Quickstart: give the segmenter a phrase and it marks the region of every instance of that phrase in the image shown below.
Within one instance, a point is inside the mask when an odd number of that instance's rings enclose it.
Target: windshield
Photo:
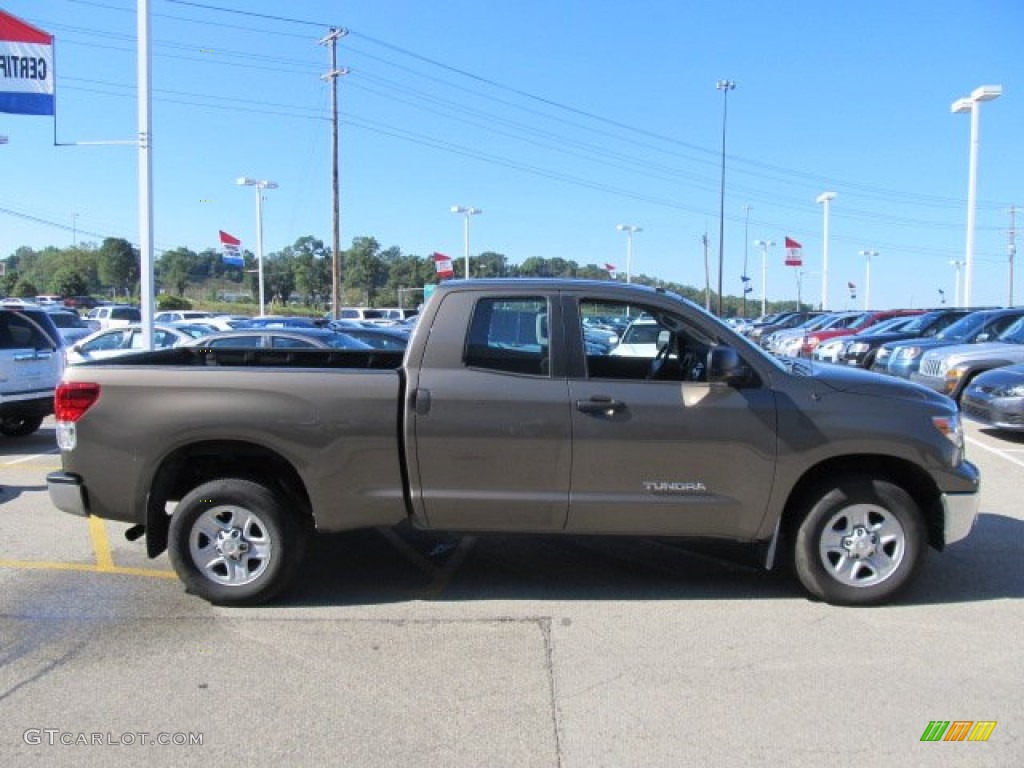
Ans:
[[[974,313],[961,318],[934,336],[936,339],[957,341],[967,339],[973,336],[983,328],[990,317],[980,313]]]
[[[1024,344],[1024,317],[1016,321],[999,336],[997,340],[1001,342],[1020,344]]]

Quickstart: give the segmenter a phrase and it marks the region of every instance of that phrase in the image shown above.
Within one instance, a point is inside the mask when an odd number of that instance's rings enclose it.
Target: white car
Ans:
[[[89,336],[66,350],[67,364],[74,365],[90,361],[104,359],[143,350],[142,329],[140,323],[124,326],[104,329]],[[153,348],[157,349],[183,345],[183,344],[209,335],[216,330],[210,327],[192,323],[153,325]]]
[[[623,334],[619,343],[608,354],[612,356],[653,358],[657,355],[659,335],[667,331],[652,318],[644,317],[633,321]]]
[[[61,337],[46,311],[37,305],[0,308],[0,434],[9,437],[24,437],[36,431],[46,416],[53,412],[54,391],[62,376],[64,363]]]
[[[104,305],[93,308],[87,315],[87,319],[98,322],[101,329],[124,326],[141,322],[141,315],[138,308],[130,305]]]

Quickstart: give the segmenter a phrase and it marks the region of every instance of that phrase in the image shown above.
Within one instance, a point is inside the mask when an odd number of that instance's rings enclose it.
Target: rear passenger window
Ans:
[[[2,312],[0,316],[0,348],[9,349],[34,349],[38,350],[54,348],[55,344],[39,326],[29,318],[17,312]]]
[[[482,298],[475,306],[469,329],[464,354],[464,363],[469,367],[529,375],[548,376],[550,368],[550,334],[548,324],[548,304],[545,298]]]

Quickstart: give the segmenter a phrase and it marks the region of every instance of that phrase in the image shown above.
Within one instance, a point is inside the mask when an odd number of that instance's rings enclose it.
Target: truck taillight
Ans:
[[[100,395],[100,384],[83,382],[66,382],[58,385],[55,394],[54,412],[57,421],[74,423],[78,421],[85,413],[98,399]]]

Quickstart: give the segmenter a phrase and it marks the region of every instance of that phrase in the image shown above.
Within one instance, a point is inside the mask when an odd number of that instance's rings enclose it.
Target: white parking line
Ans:
[[[1019,466],[1024,467],[1024,460],[1017,458],[1006,451],[998,449],[972,438],[968,436],[966,439],[969,444],[973,445],[995,454],[1008,461]]]
[[[9,462],[5,462],[5,466],[10,466],[40,458],[47,456],[59,454],[58,450],[27,456]]]

